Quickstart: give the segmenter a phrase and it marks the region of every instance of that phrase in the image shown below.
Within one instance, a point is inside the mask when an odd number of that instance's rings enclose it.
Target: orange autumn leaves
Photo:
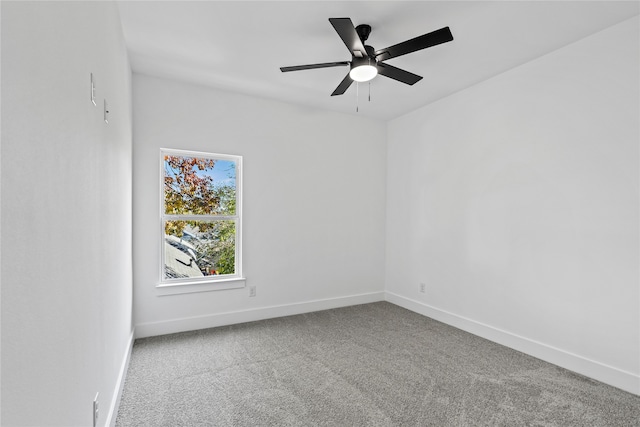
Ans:
[[[214,215],[218,213],[220,206],[220,195],[214,186],[212,177],[198,172],[202,172],[214,169],[215,159],[164,155],[164,191],[165,213],[169,215]],[[180,237],[186,225],[186,221],[166,221],[165,226],[165,233]]]

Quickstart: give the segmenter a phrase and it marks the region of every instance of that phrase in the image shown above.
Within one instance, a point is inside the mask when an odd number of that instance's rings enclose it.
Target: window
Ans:
[[[161,150],[162,180],[161,236],[162,242],[161,283],[165,285],[176,284],[196,284],[200,282],[215,282],[241,278],[241,170],[242,158],[238,156],[170,150]]]

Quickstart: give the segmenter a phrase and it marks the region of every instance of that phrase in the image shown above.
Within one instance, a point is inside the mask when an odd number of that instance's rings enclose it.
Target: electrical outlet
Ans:
[[[426,284],[424,283],[420,283],[420,291],[421,293],[425,293],[426,291]]]
[[[99,399],[99,393],[97,393],[94,399],[93,404],[93,427],[97,427],[98,420],[99,416],[99,402],[98,397]]]
[[[255,286],[251,286],[248,288],[249,292],[249,297],[255,297],[256,295],[256,288]]]

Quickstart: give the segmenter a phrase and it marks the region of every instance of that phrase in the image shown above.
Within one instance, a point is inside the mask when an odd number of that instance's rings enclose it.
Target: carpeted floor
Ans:
[[[136,340],[134,346],[117,420],[117,426],[523,426],[640,426],[640,397],[633,395],[467,333],[386,302],[382,302],[237,325]]]

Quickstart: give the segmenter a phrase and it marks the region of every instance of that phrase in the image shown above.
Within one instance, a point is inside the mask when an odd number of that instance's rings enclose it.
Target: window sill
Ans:
[[[233,278],[223,279],[207,282],[190,282],[164,283],[156,285],[157,296],[163,296],[185,294],[192,293],[207,292],[231,289],[243,288],[246,284],[246,278],[242,277],[235,277]]]

